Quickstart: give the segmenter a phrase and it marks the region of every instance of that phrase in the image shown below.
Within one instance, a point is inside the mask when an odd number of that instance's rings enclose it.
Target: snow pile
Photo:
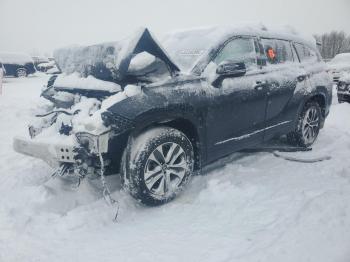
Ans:
[[[115,80],[119,78],[118,71],[120,65],[127,56],[132,56],[132,52],[145,29],[143,28],[137,31],[129,38],[114,42],[102,43],[97,45],[87,46],[75,46],[63,48],[54,51],[54,55],[56,62],[64,73],[71,74],[78,71],[83,76],[94,75],[96,78],[104,80]]]
[[[117,84],[112,82],[100,80],[90,75],[86,77],[80,77],[79,73],[75,73],[73,74],[67,75],[63,74],[58,76],[55,81],[54,83],[54,87],[60,89],[58,90],[73,89],[96,90],[106,91],[111,93],[115,93],[121,91],[121,87]]]
[[[155,62],[156,58],[152,55],[147,52],[142,52],[133,57],[133,58],[130,62],[129,68],[129,72],[138,71],[143,69],[154,62]]]
[[[33,63],[33,59],[28,55],[27,54],[15,53],[0,53],[0,62],[2,62],[4,64],[11,64],[24,65],[28,63]]]
[[[78,46],[62,48],[54,51],[54,55],[56,62],[62,71],[67,74],[71,74],[75,72],[79,72],[83,76],[93,75],[98,78],[104,80],[112,80],[113,78],[112,72],[109,70],[115,67],[114,66],[116,61],[116,55],[121,48],[117,42],[113,43],[108,43],[86,47],[82,46]]]

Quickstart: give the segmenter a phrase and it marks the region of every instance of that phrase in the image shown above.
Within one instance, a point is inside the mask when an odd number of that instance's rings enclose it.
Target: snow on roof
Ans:
[[[177,65],[186,72],[191,67],[198,57],[220,42],[236,35],[248,35],[289,40],[306,44],[312,48],[316,49],[316,41],[312,36],[304,35],[298,32],[290,26],[270,26],[268,27],[260,23],[245,23],[245,24],[230,26],[216,26],[179,30],[166,34],[160,42],[160,48],[164,47],[164,50]],[[84,77],[92,73],[98,78],[105,80],[113,79],[113,68],[118,68],[123,58],[131,51],[134,45],[129,43],[134,43],[139,37],[144,28],[135,33],[129,38],[116,42],[112,42],[89,46],[74,46],[55,50],[54,55],[58,64],[63,71],[67,73],[80,72]],[[104,65],[101,72],[90,72],[97,65]]]
[[[212,48],[231,37],[242,35],[251,36],[256,36],[270,38],[284,39],[302,43],[314,49],[316,48],[316,41],[314,37],[300,33],[290,26],[266,26],[261,23],[245,23],[229,26],[214,26],[194,28],[173,31],[167,34],[163,37],[161,42],[165,49],[174,60],[176,64],[186,71],[192,68],[197,59],[203,54],[207,52]]]
[[[310,35],[304,34],[298,31],[291,26],[287,25],[283,26],[267,26],[261,23],[243,23],[245,24],[240,24],[228,26],[213,26],[205,27],[193,28],[182,30],[178,30],[168,33],[163,40],[164,44],[173,38],[176,38],[177,42],[178,43],[187,38],[192,38],[193,42],[200,38],[207,40],[208,42],[202,44],[211,45],[222,40],[231,36],[240,35],[248,35],[289,40],[302,43],[314,48],[316,48],[316,41],[314,37]]]
[[[29,55],[21,53],[0,53],[0,61],[4,64],[13,64],[24,65],[28,63],[33,63],[33,60]]]

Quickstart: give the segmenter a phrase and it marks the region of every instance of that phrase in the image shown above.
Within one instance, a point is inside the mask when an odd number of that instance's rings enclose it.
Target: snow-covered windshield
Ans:
[[[209,49],[215,45],[222,37],[227,32],[227,28],[208,27],[210,28],[202,28],[189,30],[179,31],[167,34],[161,41],[162,45],[167,52],[175,63],[175,64],[179,66],[181,70],[187,72],[191,70],[201,56],[207,53]]]
[[[339,54],[334,57],[331,61],[331,63],[335,64],[342,63],[349,63],[350,65],[350,53],[341,53],[343,54]]]

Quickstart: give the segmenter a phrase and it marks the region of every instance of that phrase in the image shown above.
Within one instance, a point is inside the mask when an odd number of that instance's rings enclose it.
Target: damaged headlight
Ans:
[[[101,116],[103,123],[106,127],[112,127],[113,129],[116,133],[121,133],[133,127],[133,122],[129,119],[120,115],[113,113],[109,111],[106,111],[102,113]]]
[[[98,135],[92,134],[88,132],[77,132],[75,135],[76,139],[79,144],[93,153],[106,153],[108,150],[108,144],[110,131],[109,130],[107,131],[102,133]]]

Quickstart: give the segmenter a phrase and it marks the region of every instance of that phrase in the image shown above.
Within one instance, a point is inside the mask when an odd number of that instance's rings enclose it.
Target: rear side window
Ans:
[[[230,60],[238,62],[243,62],[245,63],[247,68],[257,67],[257,57],[255,49],[254,40],[251,38],[236,38],[227,43],[219,52],[213,61],[218,65],[222,62],[226,60]]]
[[[304,45],[297,43],[294,44],[294,45],[299,57],[300,61],[303,62],[315,62],[319,60],[319,57],[318,57],[316,52],[308,47]]]
[[[266,39],[262,38],[261,41],[264,47],[264,51],[267,58],[267,63],[270,64],[278,64],[288,62],[293,62],[293,54],[290,42],[285,40],[273,39]]]

